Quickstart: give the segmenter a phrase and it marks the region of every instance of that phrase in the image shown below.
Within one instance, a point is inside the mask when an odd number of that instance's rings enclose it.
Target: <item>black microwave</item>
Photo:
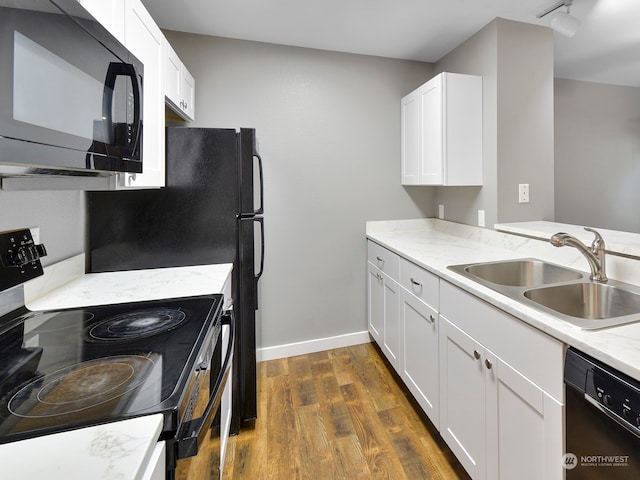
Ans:
[[[75,0],[0,0],[0,176],[54,174],[104,176],[116,172],[142,172],[142,107],[143,65]]]

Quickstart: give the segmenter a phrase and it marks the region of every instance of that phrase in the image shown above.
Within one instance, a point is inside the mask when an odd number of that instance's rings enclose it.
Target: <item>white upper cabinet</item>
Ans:
[[[182,62],[167,40],[163,42],[164,53],[165,83],[164,92],[168,106],[185,120],[195,120],[195,81],[193,77]]]
[[[144,65],[143,90],[143,142],[142,146],[143,166],[143,174],[124,173],[119,175],[117,188],[146,188],[161,187],[165,185],[165,139],[163,77],[163,46],[164,36],[140,0],[125,0],[125,45]]]
[[[124,0],[77,0],[87,11],[119,41],[124,44]]]
[[[441,73],[401,99],[401,184],[406,185],[438,185],[451,186],[482,185],[482,76],[450,73]]]

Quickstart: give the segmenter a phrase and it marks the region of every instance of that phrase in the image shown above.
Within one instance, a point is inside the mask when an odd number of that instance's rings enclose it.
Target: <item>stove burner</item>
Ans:
[[[34,312],[26,314],[22,317],[24,322],[28,322],[29,327],[28,331],[32,333],[45,333],[77,327],[82,327],[94,318],[94,314],[90,312],[82,310],[72,310],[60,312],[50,311]],[[34,328],[32,325],[36,325]]]
[[[120,314],[105,320],[95,326],[89,331],[89,335],[96,340],[112,341],[136,339],[151,336],[168,331],[176,327],[183,322],[186,316],[184,312],[177,309],[163,308],[141,310]]]
[[[80,363],[37,378],[20,389],[8,402],[8,410],[15,415],[26,418],[43,418],[70,414],[91,408],[119,398],[142,385],[154,363],[150,358],[136,355],[121,355],[93,360]]]

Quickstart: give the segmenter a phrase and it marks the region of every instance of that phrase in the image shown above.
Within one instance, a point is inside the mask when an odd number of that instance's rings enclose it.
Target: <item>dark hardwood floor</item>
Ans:
[[[258,364],[258,418],[253,429],[244,429],[236,436],[230,437],[224,474],[224,480],[249,479],[253,480],[342,479],[354,480],[377,479],[469,479],[467,475],[432,425],[416,404],[374,344],[365,344],[265,362]]]

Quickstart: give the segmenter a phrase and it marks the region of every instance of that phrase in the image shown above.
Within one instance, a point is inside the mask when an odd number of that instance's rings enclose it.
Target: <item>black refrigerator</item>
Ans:
[[[237,432],[244,423],[253,421],[257,417],[255,313],[258,307],[258,282],[262,274],[264,262],[263,186],[262,161],[258,152],[255,130],[169,127],[166,131],[166,187],[160,189],[110,192],[89,192],[87,205],[88,215],[88,272],[100,272],[223,263],[233,263],[232,288],[237,337],[233,372],[233,401],[232,432]]]

